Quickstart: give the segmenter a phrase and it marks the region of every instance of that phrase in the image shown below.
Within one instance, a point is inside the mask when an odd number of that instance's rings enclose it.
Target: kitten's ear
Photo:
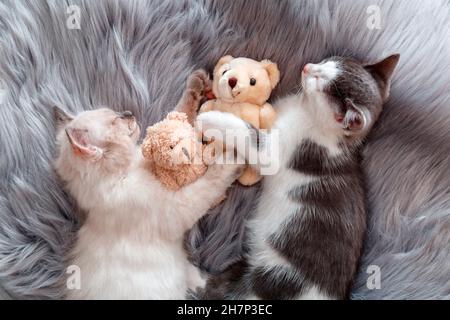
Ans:
[[[368,124],[365,116],[362,110],[354,104],[352,100],[347,98],[344,102],[346,110],[342,124],[344,129],[348,135],[357,134],[365,130]]]
[[[53,115],[57,130],[58,129],[59,130],[65,127],[69,122],[73,120],[73,116],[70,115],[58,106],[54,106],[53,109]]]
[[[394,54],[375,64],[365,66],[365,69],[369,71],[378,83],[384,100],[389,97],[391,79],[394,71],[398,63],[400,58],[400,54]]]
[[[87,130],[70,128],[66,128],[65,131],[73,152],[77,156],[96,160],[100,158],[103,153],[102,149],[96,146],[92,145],[89,141],[89,134]]]

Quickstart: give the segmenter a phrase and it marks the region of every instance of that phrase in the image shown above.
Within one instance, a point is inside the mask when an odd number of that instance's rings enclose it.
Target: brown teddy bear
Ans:
[[[182,98],[174,111],[170,112],[165,119],[152,126],[148,127],[146,137],[141,146],[142,151],[144,158],[148,160],[150,169],[165,187],[175,191],[195,181],[206,173],[207,167],[214,155],[214,146],[207,146],[202,144],[201,138],[194,129],[193,124],[197,114],[197,110],[204,95],[209,89],[209,78],[205,71],[201,70],[197,70],[188,78],[187,87]]]
[[[277,116],[271,104],[267,103],[272,91],[278,83],[280,79],[280,73],[276,64],[268,60],[263,60],[259,62],[248,58],[234,58],[229,55],[221,58],[218,62],[214,69],[212,91],[216,99],[208,101],[202,105],[200,112],[205,112],[213,110],[232,113],[249,123],[256,129],[270,129]],[[250,167],[247,167],[242,175],[238,180],[241,184],[249,186],[258,182],[261,178],[259,174]]]

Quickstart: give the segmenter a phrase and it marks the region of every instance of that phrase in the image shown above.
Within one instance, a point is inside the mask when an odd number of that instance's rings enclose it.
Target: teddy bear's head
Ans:
[[[186,114],[181,112],[173,111],[162,121],[148,128],[146,137],[141,147],[143,156],[159,167],[173,170],[191,164],[201,163],[201,152],[202,144],[191,124],[188,122],[188,118]]]
[[[213,78],[213,92],[216,97],[227,102],[238,103],[245,102],[260,105],[264,104],[269,98],[272,91],[280,80],[280,73],[276,64],[268,60],[263,60],[259,62],[248,58],[234,58],[228,55],[221,58],[215,67]]]

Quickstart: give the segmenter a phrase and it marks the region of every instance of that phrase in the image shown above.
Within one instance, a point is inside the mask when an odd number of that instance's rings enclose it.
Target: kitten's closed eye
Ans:
[[[118,112],[116,113],[116,117],[113,121],[114,124],[118,119],[123,120],[134,120],[134,117],[132,112],[130,111],[125,111],[123,112]]]
[[[122,119],[129,119],[133,118],[133,113],[130,111],[129,110],[122,112],[118,112],[117,115]]]
[[[112,124],[113,126],[117,126],[124,123],[126,124],[128,132],[128,135],[131,136],[134,134],[138,127],[136,120],[132,112],[130,111],[125,111],[123,112],[116,112],[116,117],[113,119]]]

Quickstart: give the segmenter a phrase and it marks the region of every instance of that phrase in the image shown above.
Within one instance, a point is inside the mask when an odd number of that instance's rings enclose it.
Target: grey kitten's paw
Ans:
[[[198,110],[201,104],[201,102],[205,97],[205,91],[209,86],[209,77],[206,71],[200,69],[193,72],[189,77],[187,81],[186,88],[181,99],[178,104],[175,110],[186,113],[188,116],[188,121],[193,125],[198,113]]]
[[[196,70],[189,76],[186,89],[191,91],[195,93],[200,97],[204,97],[205,93],[211,90],[211,81],[208,74],[205,70],[201,69],[197,69],[199,70]]]

